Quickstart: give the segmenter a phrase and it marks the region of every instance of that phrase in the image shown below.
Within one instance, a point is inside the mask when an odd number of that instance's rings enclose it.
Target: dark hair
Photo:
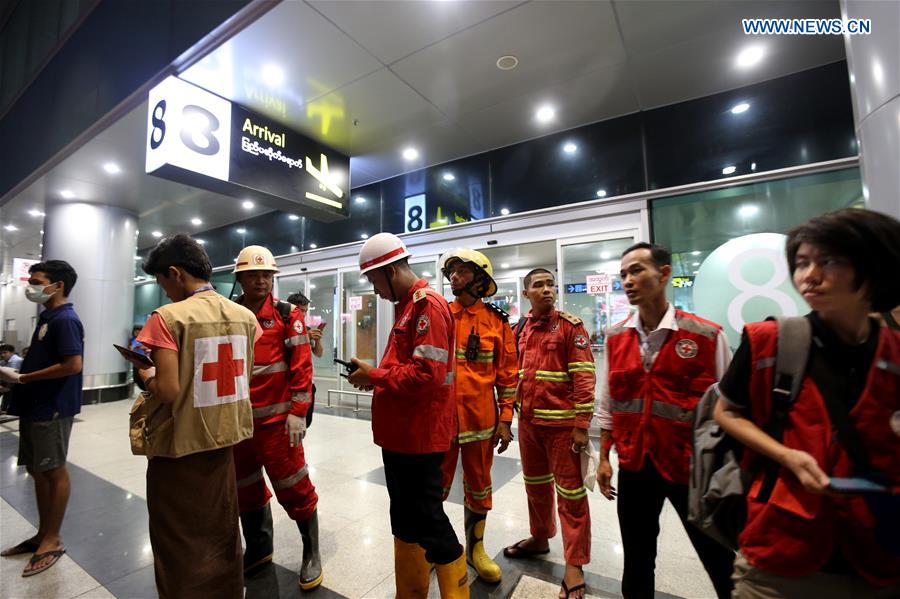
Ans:
[[[664,266],[671,266],[671,253],[666,247],[659,245],[646,242],[638,242],[629,247],[622,253],[622,257],[636,250],[642,249],[646,249],[650,250],[651,258],[654,264],[658,269]]]
[[[50,283],[63,282],[63,296],[68,296],[75,284],[77,279],[77,274],[73,267],[65,261],[59,260],[50,260],[42,262],[36,263],[29,268],[29,273],[41,272],[45,274]]]
[[[524,280],[524,285],[526,289],[530,286],[533,275],[544,273],[551,275],[555,282],[555,275],[550,271],[544,268],[535,268],[530,271],[525,275]]]
[[[309,304],[310,300],[302,293],[298,291],[288,296],[287,301],[289,303],[300,306],[305,306]]]
[[[3,344],[1,345],[0,346],[0,352],[8,351],[11,352],[15,353],[15,347],[9,344]]]
[[[900,221],[885,214],[858,208],[844,208],[815,217],[806,223],[789,230],[786,246],[787,262],[793,278],[796,255],[802,243],[808,243],[820,250],[849,261],[855,272],[855,289],[868,285],[868,298],[875,312],[889,311],[900,304],[900,278],[896,275],[900,269]]]
[[[193,276],[208,282],[212,272],[212,267],[208,256],[202,246],[187,234],[176,234],[163,239],[152,249],[142,265],[142,269],[149,275],[166,275],[170,266],[181,268]]]

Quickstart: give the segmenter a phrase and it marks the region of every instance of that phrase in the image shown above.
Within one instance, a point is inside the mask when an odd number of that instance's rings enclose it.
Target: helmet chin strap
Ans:
[[[389,277],[385,268],[379,270],[381,270],[391,293],[391,301],[396,304],[399,300],[393,287],[390,276]]]

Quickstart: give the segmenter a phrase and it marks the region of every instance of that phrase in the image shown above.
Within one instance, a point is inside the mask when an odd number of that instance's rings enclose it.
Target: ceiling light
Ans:
[[[455,176],[452,173],[448,172],[443,174],[443,179],[446,181],[451,181],[455,180]]]
[[[293,245],[290,246],[291,252],[297,252],[298,250],[297,246]]]
[[[242,235],[246,233],[246,229],[242,227],[238,228],[236,230],[237,233]]]
[[[419,153],[414,147],[408,147],[403,150],[402,155],[404,159],[411,161],[416,159],[419,157]]]
[[[569,154],[573,153],[577,150],[577,146],[573,143],[571,142],[567,142],[563,147],[564,152],[569,153]]]
[[[431,274],[427,271],[423,271],[422,276],[428,278],[426,277],[431,277]]]
[[[65,199],[72,199],[76,196],[75,195],[71,190],[61,190],[60,193],[61,197]]]
[[[699,256],[701,253],[700,251],[696,251],[696,250],[691,252],[691,255],[695,256]]]
[[[312,249],[316,249],[318,247],[317,244],[313,243],[310,243],[309,246]]]
[[[747,111],[750,106],[748,103],[739,103],[732,108],[731,111],[734,114],[740,114]]]
[[[508,71],[516,68],[519,62],[517,57],[512,55],[504,55],[499,58],[496,62],[496,66],[501,70]]]
[[[197,243],[202,244],[200,245],[205,245],[206,243],[207,242],[203,239],[196,239]]]
[[[506,269],[510,267],[509,263],[505,263],[505,262],[500,264],[501,268]]]
[[[752,162],[750,167],[751,171],[755,171],[757,166],[755,162]]]
[[[15,231],[19,229],[14,225],[10,224],[9,224],[4,227],[7,231]]]
[[[364,233],[362,234],[361,235],[361,239],[368,239],[369,237],[369,235],[365,233]]]
[[[295,221],[300,219],[300,217],[298,215],[294,214],[289,214],[288,216],[289,220]]]
[[[43,216],[45,215],[45,213],[41,211],[36,209],[28,210],[28,214],[34,217]]]
[[[121,168],[115,163],[111,162],[106,162],[108,163],[103,164],[103,169],[109,174],[117,174],[121,172]]]
[[[752,46],[745,49],[738,54],[736,61],[737,66],[740,68],[748,68],[754,66],[761,61],[764,53],[761,46]]]
[[[502,208],[500,211],[501,215],[507,215],[510,213],[509,209],[505,208]]]
[[[310,285],[310,289],[315,289],[316,287],[316,285],[311,283]]]
[[[358,204],[364,204],[367,202],[366,201],[365,197],[361,196],[357,196],[354,201]]]
[[[605,189],[601,189],[596,192],[596,195],[601,198],[606,197],[607,193]]]
[[[191,223],[195,226],[199,226],[203,224],[203,222],[200,218],[196,217],[195,217],[191,219]]]
[[[157,230],[153,230],[151,234],[153,237],[158,238],[162,237],[163,233]]]
[[[608,260],[611,256],[611,253],[608,251],[604,251],[600,253],[600,258],[604,260]]]
[[[139,255],[135,255],[134,258],[136,260],[141,260],[141,257]]]
[[[692,266],[699,266],[700,264],[700,262],[694,262],[693,261]]]
[[[724,175],[728,175],[733,174],[736,170],[736,166],[732,165],[727,166],[722,169],[722,174]]]
[[[695,270],[695,271],[691,274],[696,275],[700,272]]]
[[[242,206],[244,210],[249,210],[253,209],[255,205],[253,201],[248,200],[246,200],[242,202]]]
[[[285,77],[283,69],[273,64],[267,64],[262,69],[262,77],[264,82],[268,85],[274,87],[281,85],[283,82]]]
[[[536,112],[536,119],[542,123],[546,123],[554,119],[555,113],[555,109],[548,105],[546,105],[539,108]]]
[[[759,210],[758,206],[752,204],[748,204],[740,207],[738,211],[741,217],[748,217],[753,216],[757,214]]]

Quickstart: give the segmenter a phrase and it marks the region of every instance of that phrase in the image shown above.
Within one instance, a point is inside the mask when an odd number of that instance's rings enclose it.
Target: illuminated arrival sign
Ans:
[[[348,217],[349,158],[295,131],[176,77],[169,77],[149,92],[145,169],[147,173],[241,199],[254,198],[272,208],[305,215],[316,220],[328,222]]]

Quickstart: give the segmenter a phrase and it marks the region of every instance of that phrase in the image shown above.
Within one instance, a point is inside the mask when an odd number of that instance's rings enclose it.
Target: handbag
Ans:
[[[147,455],[147,441],[145,433],[146,417],[146,401],[149,394],[143,392],[138,395],[130,410],[129,417],[129,434],[132,454],[136,455]]]

